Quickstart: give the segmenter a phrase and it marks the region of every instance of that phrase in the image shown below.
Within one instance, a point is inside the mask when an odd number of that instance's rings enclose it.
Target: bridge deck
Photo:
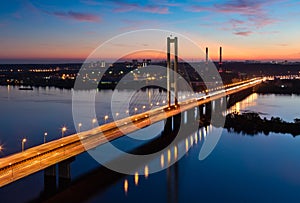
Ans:
[[[227,95],[230,95],[257,85],[263,80],[260,79],[256,79],[227,89],[222,91],[214,92],[206,96],[200,97],[196,99],[190,99],[179,103],[179,106],[173,106],[170,108],[165,106],[152,110],[109,123],[103,125],[87,131],[75,134],[56,140],[28,149],[23,152],[17,153],[0,159],[0,187],[1,187],[29,175],[44,169],[50,166],[72,157],[110,141],[118,138],[122,136],[133,132],[139,129],[160,121],[195,107],[223,97]]]

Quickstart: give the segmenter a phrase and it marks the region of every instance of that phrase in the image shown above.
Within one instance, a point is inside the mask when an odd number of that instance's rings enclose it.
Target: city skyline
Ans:
[[[141,29],[158,29],[169,30],[187,36],[205,51],[205,47],[209,47],[211,60],[218,60],[218,51],[220,46],[224,47],[224,60],[285,60],[296,61],[300,60],[299,36],[300,32],[298,24],[300,18],[299,11],[300,3],[294,0],[272,0],[268,2],[257,0],[244,1],[240,0],[233,0],[223,1],[217,0],[209,1],[163,1],[159,3],[154,1],[130,1],[126,0],[114,1],[79,0],[66,2],[56,1],[13,1],[2,3],[0,10],[1,20],[0,19],[1,39],[0,62],[74,62],[83,61],[96,48],[102,43],[120,34]],[[199,54],[199,59],[191,49],[190,60],[203,60]],[[115,57],[113,52],[107,52],[108,56]]]

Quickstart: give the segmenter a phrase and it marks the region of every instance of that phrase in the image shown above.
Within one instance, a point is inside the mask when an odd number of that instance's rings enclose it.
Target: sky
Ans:
[[[219,47],[223,47],[223,60],[279,60],[300,61],[300,2],[296,0],[211,0],[171,1],[164,0],[160,1],[152,1],[118,0],[114,1],[100,0],[70,0],[66,1],[56,0],[36,0],[32,1],[20,0],[9,0],[0,2],[0,63],[37,62],[57,62],[66,61],[74,62],[84,60],[102,43],[124,33],[142,29],[163,29],[186,36],[203,49],[209,47],[211,59],[217,60]],[[189,57],[192,60],[200,60],[191,49]],[[106,51],[106,57],[115,54],[114,50],[110,49]],[[149,36],[149,43],[155,41],[154,37]],[[125,48],[119,45],[119,49]]]

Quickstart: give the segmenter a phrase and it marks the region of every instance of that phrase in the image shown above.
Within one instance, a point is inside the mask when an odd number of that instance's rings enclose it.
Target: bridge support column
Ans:
[[[174,128],[173,129],[174,131],[178,131],[180,128],[181,123],[181,119],[182,115],[180,114],[176,114],[178,115],[173,116],[173,124]]]
[[[205,118],[211,118],[212,106],[211,102],[207,102],[209,103],[206,103],[205,108]]]
[[[164,130],[164,134],[167,135],[168,135],[175,132],[176,132],[177,135],[177,133],[180,128],[182,123],[181,118],[182,120],[183,116],[180,112],[179,114],[173,116],[166,119],[165,121]]]
[[[171,106],[172,100],[172,91],[173,89],[174,97],[174,102],[176,106],[178,103],[178,95],[177,82],[177,78],[175,74],[178,72],[178,41],[177,37],[176,37],[172,39],[169,36],[167,39],[167,98],[168,106]],[[174,45],[174,65],[171,64],[171,52],[170,54],[171,48],[171,43],[175,44]],[[170,71],[173,70],[173,72]]]
[[[45,169],[44,170],[44,188],[45,194],[47,197],[50,196],[55,193],[57,189],[56,180],[56,165],[51,165],[53,166],[48,167]]]
[[[70,165],[75,159],[75,157],[73,157],[58,163],[58,169],[59,183],[59,187],[60,189],[65,188],[70,185],[71,181],[71,174]]]
[[[167,118],[165,121],[164,130],[164,134],[170,134],[172,132],[173,128],[172,129],[173,122],[173,118],[171,117]]]

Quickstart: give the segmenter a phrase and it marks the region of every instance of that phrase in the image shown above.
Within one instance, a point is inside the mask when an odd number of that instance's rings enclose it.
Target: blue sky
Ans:
[[[295,0],[272,0],[268,1],[258,0],[231,0],[177,1],[131,1],[127,0],[107,1],[86,0],[66,1],[51,0],[45,1],[40,0],[32,1],[13,1],[2,1],[0,8],[0,40],[1,44],[0,59],[4,60],[25,59],[35,60],[52,59],[83,59],[102,42],[122,33],[139,29],[165,29],[187,35],[201,46],[209,46],[212,51],[211,57],[216,59],[218,46],[222,45],[226,51],[226,59],[231,60],[256,59],[262,60],[281,59],[300,60],[300,2]]]

